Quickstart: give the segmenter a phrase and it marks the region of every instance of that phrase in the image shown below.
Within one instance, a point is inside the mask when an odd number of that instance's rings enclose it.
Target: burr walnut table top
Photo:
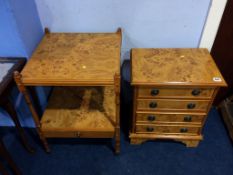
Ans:
[[[194,85],[203,86],[226,86],[226,83],[209,53],[207,49],[132,49],[132,84],[135,85],[189,85],[196,86]]]
[[[22,72],[22,82],[26,85],[55,85],[68,84],[72,85],[83,84],[85,85],[114,84],[114,75],[120,72],[120,59],[121,37],[120,33],[50,33],[45,35],[25,67]]]

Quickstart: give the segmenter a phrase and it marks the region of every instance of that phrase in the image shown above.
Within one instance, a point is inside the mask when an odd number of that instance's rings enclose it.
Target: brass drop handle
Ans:
[[[152,108],[156,108],[157,106],[157,102],[150,102],[149,107]]]
[[[154,130],[154,128],[152,127],[147,127],[147,131],[149,132],[153,132]]]
[[[181,128],[180,131],[182,133],[187,133],[188,131],[188,129],[186,128]]]
[[[187,106],[188,109],[194,109],[196,106],[196,104],[194,103],[189,103]]]
[[[192,116],[185,116],[184,119],[185,122],[191,122],[192,120]]]
[[[194,96],[196,96],[200,95],[201,91],[200,89],[194,89],[192,92],[193,97]]]
[[[147,121],[152,121],[156,120],[156,116],[152,115],[148,115],[147,119],[149,120]]]
[[[158,95],[159,94],[159,90],[157,89],[152,89],[151,91],[151,95],[154,96]]]
[[[80,135],[80,132],[76,132],[78,133],[75,133],[76,137],[78,137],[79,139]]]

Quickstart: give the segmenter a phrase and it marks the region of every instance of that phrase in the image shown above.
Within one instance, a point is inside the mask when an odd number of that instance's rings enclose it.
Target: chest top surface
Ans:
[[[25,84],[39,84],[43,85],[50,84],[62,84],[69,83],[73,84],[97,83],[110,84],[114,82],[114,74],[120,72],[120,59],[121,37],[120,33],[49,33],[51,34],[46,34],[21,73],[22,75],[22,82]]]
[[[226,86],[226,82],[219,71],[214,61],[209,53],[207,49],[132,49],[132,81],[131,81],[133,85],[186,85],[221,86]]]

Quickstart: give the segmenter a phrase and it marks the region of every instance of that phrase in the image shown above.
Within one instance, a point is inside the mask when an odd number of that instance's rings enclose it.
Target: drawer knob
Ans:
[[[194,103],[189,103],[187,106],[188,109],[194,109],[196,106],[196,104]]]
[[[180,131],[182,133],[187,133],[188,131],[188,129],[186,128],[181,128]]]
[[[159,94],[159,90],[157,89],[152,89],[151,91],[151,95],[154,96],[158,95]]]
[[[152,115],[148,115],[147,119],[149,120],[147,121],[154,121],[156,118],[156,116]]]
[[[154,130],[154,128],[152,127],[147,127],[147,131],[149,132],[153,132]]]
[[[155,102],[151,102],[149,105],[150,108],[156,108],[157,107],[157,103]]]
[[[192,120],[192,116],[185,116],[184,119],[185,122],[191,122]]]
[[[196,96],[200,95],[201,91],[200,89],[194,89],[192,92],[193,97],[194,96]]]

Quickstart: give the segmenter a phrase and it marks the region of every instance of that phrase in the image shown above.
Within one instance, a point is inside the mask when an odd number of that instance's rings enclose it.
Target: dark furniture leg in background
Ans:
[[[0,173],[2,173],[2,175],[9,175],[9,174],[2,163],[0,161]]]
[[[14,173],[14,174],[19,175],[21,175],[21,171],[19,169],[16,165],[12,158],[11,157],[9,153],[5,147],[5,146],[2,140],[0,140],[0,156],[2,156],[7,162],[11,168]],[[3,175],[7,175],[8,174],[6,170],[2,164],[0,166],[0,170]]]
[[[233,74],[232,63],[231,65],[233,58],[233,22],[233,0],[228,0],[222,18],[213,46],[211,51],[211,55],[212,55],[222,74],[228,85],[228,88],[221,88],[214,102],[214,105],[218,105],[221,101],[233,93],[233,80],[232,76]]]
[[[5,103],[2,104],[3,107],[8,113],[12,119],[16,127],[16,129],[17,129],[23,145],[26,149],[27,151],[31,153],[35,152],[33,148],[30,146],[29,145],[26,138],[23,128],[22,128],[18,119],[17,114],[15,110],[13,105],[11,103],[9,99],[5,99]]]

